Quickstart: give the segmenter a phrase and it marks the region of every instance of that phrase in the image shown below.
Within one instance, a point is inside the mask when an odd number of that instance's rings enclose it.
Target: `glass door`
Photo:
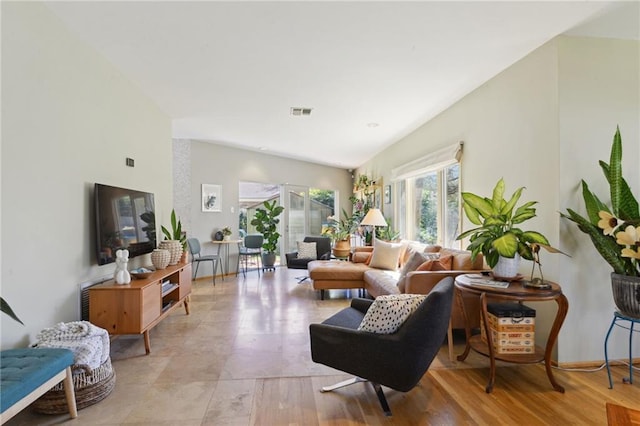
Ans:
[[[303,240],[305,236],[309,235],[309,192],[307,187],[292,185],[283,185],[285,205],[284,223],[283,248],[285,253],[293,252],[297,250],[297,242]]]

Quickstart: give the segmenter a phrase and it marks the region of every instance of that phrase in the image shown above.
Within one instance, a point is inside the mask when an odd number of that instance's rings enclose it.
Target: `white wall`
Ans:
[[[158,223],[167,223],[172,200],[171,159],[171,131],[169,118],[104,59],[80,42],[40,3],[2,2],[2,269],[1,294],[10,304],[26,325],[22,326],[2,315],[2,349],[31,343],[39,331],[58,322],[79,320],[79,283],[114,274],[114,265],[98,267],[95,261],[92,184],[98,182],[155,193]],[[125,167],[125,157],[136,159],[136,168]]]
[[[640,44],[636,41],[578,38],[560,38],[559,43],[559,104],[560,178],[557,185],[560,198],[559,212],[571,208],[582,214],[586,213],[579,185],[581,178],[585,180],[604,202],[610,202],[609,189],[598,163],[599,159],[609,162],[610,149],[616,126],[620,126],[623,145],[623,175],[639,200],[640,198],[640,170],[637,166],[640,159]],[[562,264],[559,279],[570,302],[569,314],[560,339],[560,361],[602,359],[604,337],[611,321],[614,305],[611,293],[610,274],[613,270],[599,255],[588,237],[571,222],[562,220],[561,241],[564,249],[572,254],[572,258]],[[616,357],[625,357],[628,333],[617,328],[615,335],[617,339],[610,341],[610,349]],[[636,338],[635,353],[640,350],[640,344]]]
[[[188,234],[201,240],[204,254],[213,253],[217,250],[209,243],[215,231],[225,226],[231,227],[234,236],[238,236],[238,181],[280,184],[290,184],[322,189],[339,190],[340,206],[348,206],[348,198],[351,194],[353,182],[347,170],[291,159],[200,141],[192,141],[190,148],[190,177],[183,179],[183,185],[190,191],[191,205],[189,216],[190,226],[187,230]],[[200,205],[202,183],[222,185],[222,212],[202,212]],[[211,266],[202,264],[197,275],[212,275]],[[230,269],[234,272],[237,258],[234,250],[231,250]],[[185,141],[175,142],[179,145]]]
[[[570,239],[580,237],[581,244],[590,245],[586,238],[564,230],[568,227],[559,215],[567,206],[579,206],[575,188],[581,177],[594,182],[602,176],[596,160],[607,158],[616,122],[621,124],[625,145],[626,171],[639,160],[638,135],[639,101],[638,42],[561,37],[553,40],[533,52],[361,167],[357,172],[383,176],[387,183],[391,169],[438,148],[460,140],[465,141],[462,165],[462,190],[489,196],[496,181],[504,176],[508,193],[521,186],[526,186],[521,201],[537,200],[537,218],[526,223],[528,229],[536,230],[547,236],[552,245],[567,250],[573,258],[543,253],[542,258],[545,277],[561,284],[569,299],[569,313],[560,337],[557,356],[559,362],[573,362],[603,359],[603,345],[606,328],[611,321],[613,306],[607,277],[610,269],[590,247],[586,255]],[[548,330],[555,314],[553,303],[534,303],[533,307],[538,310],[538,331]],[[617,339],[611,343],[613,357],[624,357],[625,349],[624,339]],[[603,281],[596,292],[576,281]],[[637,166],[627,178],[637,192],[638,172]],[[530,274],[531,262],[522,262],[521,273]],[[548,333],[539,331],[537,340],[541,343]],[[462,229],[468,229],[472,225],[465,219]]]

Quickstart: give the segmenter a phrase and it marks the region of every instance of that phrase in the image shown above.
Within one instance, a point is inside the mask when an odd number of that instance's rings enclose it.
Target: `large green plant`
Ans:
[[[278,217],[284,210],[284,207],[277,205],[275,200],[271,203],[265,200],[263,204],[264,208],[257,208],[254,217],[251,222],[251,225],[255,226],[257,231],[262,234],[264,239],[262,247],[266,253],[275,253],[277,249],[278,240],[281,235],[278,231],[278,225],[280,221]]]
[[[579,229],[588,235],[599,253],[611,266],[616,274],[631,276],[640,276],[639,264],[640,254],[640,217],[638,203],[622,174],[622,142],[619,128],[616,128],[611,149],[610,162],[599,161],[603,173],[609,184],[611,203],[611,208],[605,204],[590,190],[588,184],[581,179],[582,193],[587,213],[587,217],[582,216],[572,209],[567,209],[567,214],[560,214],[577,224]]]
[[[176,240],[180,242],[182,246],[183,250],[186,250],[186,235],[182,231],[182,227],[181,222],[176,216],[175,209],[172,209],[171,216],[171,230],[168,229],[161,225],[161,229],[164,235],[167,240]]]
[[[538,201],[530,201],[516,208],[524,187],[518,188],[507,202],[504,197],[505,185],[502,177],[497,183],[490,198],[479,196],[469,192],[462,192],[464,212],[470,221],[479,227],[469,230],[458,235],[457,240],[469,238],[470,243],[467,249],[471,251],[473,260],[481,252],[484,256],[487,263],[492,269],[497,263],[500,256],[510,258],[515,257],[516,253],[528,260],[534,260],[533,253],[537,245],[550,246],[547,238],[539,232],[533,231],[524,231],[516,226],[536,216],[534,205]]]
[[[333,216],[328,217],[329,223],[322,231],[322,235],[330,237],[332,241],[340,241],[348,239],[358,226],[358,222],[355,221],[354,216],[350,216],[345,209],[342,209],[342,219],[338,219]]]

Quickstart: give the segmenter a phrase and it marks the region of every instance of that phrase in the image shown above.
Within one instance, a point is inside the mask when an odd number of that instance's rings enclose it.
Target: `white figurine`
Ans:
[[[127,268],[129,253],[129,251],[125,249],[126,250],[116,250],[116,269],[114,274],[114,278],[117,284],[129,284],[131,281],[131,276]]]

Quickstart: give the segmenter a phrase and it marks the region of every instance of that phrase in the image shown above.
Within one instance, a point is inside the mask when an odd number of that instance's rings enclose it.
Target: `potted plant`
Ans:
[[[609,163],[602,161],[598,162],[609,184],[611,208],[601,201],[584,180],[581,181],[582,190],[587,216],[583,216],[571,209],[567,209],[567,213],[561,216],[577,224],[578,228],[589,236],[598,252],[613,269],[611,276],[614,302],[622,314],[640,319],[640,217],[638,203],[622,174],[622,142],[619,128],[617,128],[612,143]]]
[[[231,235],[232,235],[232,231],[230,227],[226,226],[221,230],[221,231],[223,235],[223,239],[225,240],[229,240]]]
[[[267,269],[274,269],[276,253],[278,246],[278,240],[281,235],[278,231],[279,218],[280,214],[284,211],[284,207],[276,205],[275,199],[273,202],[265,201],[263,204],[264,208],[257,208],[254,217],[251,222],[251,225],[255,226],[257,231],[263,235],[264,241],[262,247],[264,251],[262,255],[263,267]]]
[[[161,229],[166,239],[160,243],[160,248],[169,250],[171,254],[171,258],[168,265],[176,265],[181,258],[185,257],[186,251],[186,235],[182,230],[181,221],[176,216],[175,209],[172,209],[171,216],[171,230],[161,225]]]
[[[16,321],[23,325],[25,324],[18,318],[18,317],[14,312],[8,303],[1,297],[0,298],[0,311],[4,313]]]
[[[519,257],[534,261],[534,250],[541,246],[549,247],[549,243],[546,237],[537,231],[524,231],[516,226],[536,216],[534,206],[538,201],[527,202],[516,208],[524,187],[518,188],[507,202],[504,197],[505,185],[502,177],[497,183],[490,198],[479,196],[469,192],[462,192],[464,212],[468,219],[478,227],[462,233],[455,239],[460,240],[469,237],[470,243],[466,249],[471,250],[473,260],[481,252],[488,265],[493,269],[495,277],[508,278],[513,278],[517,276]]]
[[[351,235],[357,226],[353,216],[349,216],[343,208],[342,213],[343,219],[338,220],[333,216],[328,216],[329,225],[323,229],[322,234],[323,235],[330,237],[334,246],[333,251],[334,256],[339,257],[345,257],[349,256],[351,249],[350,243]]]

